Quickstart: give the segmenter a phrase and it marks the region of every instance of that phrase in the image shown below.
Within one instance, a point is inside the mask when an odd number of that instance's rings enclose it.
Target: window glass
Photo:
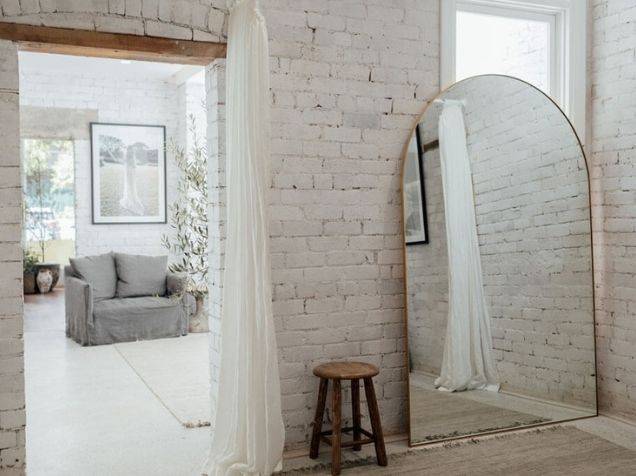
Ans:
[[[550,95],[550,24],[547,22],[462,11],[457,11],[456,64],[456,77],[457,81],[480,74],[504,74],[520,78],[534,85]]]
[[[75,225],[74,210],[75,201],[74,184],[74,165],[73,142],[69,140],[43,139],[23,139],[25,211],[25,236],[28,249],[36,253],[42,261],[68,264],[68,258],[74,256]]]

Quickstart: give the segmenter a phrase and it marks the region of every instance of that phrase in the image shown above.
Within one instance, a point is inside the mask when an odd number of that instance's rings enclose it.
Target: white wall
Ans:
[[[597,306],[596,310],[599,377],[599,399],[602,412],[636,420],[636,158],[636,97],[634,93],[636,81],[636,42],[636,5],[633,1],[613,0],[593,0],[592,5],[592,49],[590,57],[592,97],[592,136],[590,157],[593,163],[593,193],[595,224]]]
[[[18,69],[16,45],[6,41],[0,41],[0,137],[2,144],[0,151],[0,265],[2,269],[0,276],[0,474],[19,474],[23,473],[25,454],[25,425],[23,337],[22,258],[21,244],[22,194],[20,174]]]
[[[20,80],[20,102],[22,106],[31,106],[92,111],[99,122],[165,125],[167,140],[173,139],[181,143],[185,130],[181,129],[188,111],[180,108],[180,103],[187,103],[187,85],[178,86],[168,81],[120,78],[116,76],[106,77],[102,74],[92,74],[88,71],[80,75],[74,73],[62,74],[58,71],[46,71],[36,72],[22,70]],[[141,224],[93,225],[91,215],[91,175],[90,142],[86,135],[74,136],[72,130],[82,126],[77,127],[69,128],[69,138],[74,138],[76,199],[76,255],[83,256],[111,251],[156,255],[166,254],[166,250],[161,244],[161,235],[171,232],[168,224]],[[172,149],[167,147],[167,204],[171,203],[177,198],[176,189],[179,173],[172,159]],[[189,85],[190,96],[203,92],[203,86]],[[88,131],[89,123],[81,125]],[[91,67],[88,61],[87,70]]]

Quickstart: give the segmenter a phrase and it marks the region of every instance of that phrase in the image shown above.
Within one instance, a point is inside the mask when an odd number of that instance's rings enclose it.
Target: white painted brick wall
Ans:
[[[47,0],[3,0],[0,4],[2,21],[55,27],[72,28],[110,32],[163,37],[179,39],[191,39],[203,41],[222,41],[225,35],[225,0]]]
[[[18,68],[16,46],[9,42],[0,41],[0,116],[2,123],[0,127],[0,136],[3,145],[0,154],[0,265],[3,271],[0,278],[0,474],[21,474],[25,459],[25,422],[23,340],[22,297],[22,255],[20,247],[22,212],[22,193],[20,177]]]
[[[402,150],[416,115],[438,88],[439,21],[437,0],[311,0],[271,0],[263,2],[270,35],[272,101],[272,182],[270,220],[274,309],[278,337],[281,383],[288,447],[307,443],[317,395],[317,381],[311,372],[313,365],[332,359],[359,359],[377,364],[382,370],[375,383],[386,431],[404,431],[406,385],[405,381],[399,176]]]
[[[596,304],[600,410],[604,412],[636,421],[636,279],[636,171],[634,159],[636,152],[636,124],[634,120],[636,101],[634,86],[636,79],[636,65],[634,58],[636,51],[636,2],[621,0],[592,0],[592,48],[590,58],[590,82],[592,87],[591,144],[591,157],[593,164],[593,198],[595,218],[596,272],[597,300]]]
[[[503,389],[589,407],[595,403],[592,279],[588,184],[584,160],[574,134],[565,119],[544,95],[503,77],[462,83],[450,92],[450,97],[468,98],[465,115],[474,186],[477,224],[484,280],[484,290],[492,321],[494,355]],[[439,155],[438,150],[424,159],[430,227],[431,244],[407,247],[409,286],[409,335],[412,365],[417,369],[439,374],[445,337],[448,305],[448,269]],[[437,134],[437,114],[426,114],[424,130]]]
[[[54,71],[37,73],[30,71],[20,73],[20,105],[30,106],[95,110],[100,122],[165,125],[167,139],[179,140],[180,133],[179,126],[185,117],[181,117],[179,108],[180,92],[175,84],[161,81],[148,81],[111,77],[89,73],[77,74],[61,74]],[[170,232],[170,226],[161,224],[133,225],[93,225],[91,215],[91,162],[90,141],[85,139],[74,140],[75,165],[76,219],[76,255],[83,256],[103,253],[111,251],[156,255],[166,254],[167,250],[161,244],[161,235]],[[167,148],[167,183],[168,204],[176,200],[176,185],[178,178],[178,171],[172,159],[171,149]]]
[[[225,59],[219,59],[206,68],[206,88],[208,155],[208,172],[209,195],[208,230],[210,241],[208,260],[209,264],[208,279],[208,287],[209,291],[208,304],[210,331],[210,356],[212,411],[215,412],[218,388],[220,353],[220,327],[222,296],[222,281],[224,266],[225,226],[225,92]]]

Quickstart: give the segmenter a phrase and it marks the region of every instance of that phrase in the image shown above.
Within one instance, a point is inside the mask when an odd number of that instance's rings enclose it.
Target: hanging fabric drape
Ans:
[[[477,235],[472,177],[466,142],[466,132],[463,117],[462,104],[458,101],[446,100],[439,121],[439,144],[445,211],[449,276],[449,307],[441,373],[435,384],[440,390],[457,391],[483,388],[498,391],[498,378],[492,357],[492,344],[490,326],[490,319],[483,292],[481,260]]]
[[[226,101],[227,123],[226,194],[226,241],[221,328],[220,374],[211,450],[203,472],[211,476],[270,475],[281,462],[284,441],[276,340],[272,313],[269,244],[266,201],[269,182],[269,59],[267,30],[257,0],[235,0],[227,3],[230,8],[226,75],[227,93]]]

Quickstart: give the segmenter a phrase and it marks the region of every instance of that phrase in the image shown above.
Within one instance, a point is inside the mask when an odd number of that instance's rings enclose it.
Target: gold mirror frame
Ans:
[[[405,367],[407,371],[407,420],[408,442],[409,447],[415,447],[432,445],[448,441],[460,440],[488,435],[512,432],[531,428],[555,425],[567,422],[591,418],[599,416],[598,405],[599,401],[597,349],[596,334],[596,293],[593,227],[592,221],[593,217],[591,199],[592,195],[589,162],[582,142],[571,121],[560,106],[547,94],[527,81],[509,75],[497,74],[484,74],[469,77],[456,82],[439,92],[435,97],[431,98],[417,118],[402,152],[400,192],[403,191],[404,176],[409,146],[417,126],[432,105],[434,101],[459,84],[476,78],[493,77],[501,77],[511,79],[527,85],[541,94],[552,103],[565,119],[573,132],[582,154],[587,177],[590,233],[592,294],[592,315],[594,334],[594,370],[595,392],[595,411],[593,415],[556,421],[552,421],[496,430],[451,437],[433,441],[413,442],[411,428],[410,374],[409,369],[408,312],[408,277],[406,257],[406,245],[404,241],[404,202],[402,198],[400,222],[402,226],[403,248],[402,252],[404,267],[404,283],[403,287],[405,303],[404,312],[405,358]]]

